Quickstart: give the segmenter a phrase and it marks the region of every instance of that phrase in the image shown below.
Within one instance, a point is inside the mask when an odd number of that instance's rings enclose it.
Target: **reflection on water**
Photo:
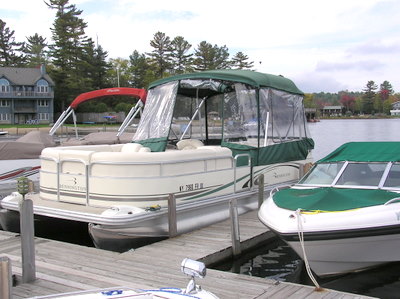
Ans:
[[[255,249],[250,252],[248,252],[233,260],[229,260],[213,266],[214,269],[253,276],[272,279],[279,281],[300,282],[302,269],[302,259],[282,241],[276,238],[274,241],[266,243]]]
[[[281,240],[277,240],[267,243],[263,246],[243,255],[236,259],[227,261],[224,263],[212,266],[214,269],[252,276],[307,285],[313,285],[306,273],[303,262],[295,252]],[[321,287],[335,290],[385,299],[400,299],[400,262],[392,263],[366,271],[322,279],[317,277],[318,282]]]

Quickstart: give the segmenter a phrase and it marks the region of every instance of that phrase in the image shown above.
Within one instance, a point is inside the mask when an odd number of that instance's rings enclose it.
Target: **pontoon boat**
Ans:
[[[168,237],[176,223],[176,233],[181,234],[226,219],[229,215],[229,200],[238,200],[238,212],[242,213],[257,208],[256,183],[260,175],[264,175],[265,190],[297,182],[304,164],[311,161],[310,151],[313,147],[313,141],[307,134],[302,92],[288,78],[243,70],[220,70],[173,76],[151,84],[142,116],[132,143],[124,144],[48,148],[42,151],[40,193],[28,196],[34,201],[35,215],[61,218],[89,223],[89,231],[97,247],[121,251],[138,246],[141,242]],[[0,205],[9,212],[1,215],[5,223],[5,216],[18,210],[19,195],[14,194],[4,199]],[[168,208],[176,212],[176,218],[171,224]]]

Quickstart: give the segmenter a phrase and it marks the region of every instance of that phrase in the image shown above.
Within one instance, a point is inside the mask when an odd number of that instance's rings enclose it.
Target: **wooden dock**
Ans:
[[[32,283],[18,283],[12,290],[14,299],[55,294],[58,293],[121,286],[143,289],[151,289],[163,287],[186,287],[189,278],[180,272],[180,265],[184,257],[202,261],[207,265],[232,255],[230,221],[225,221],[202,229],[123,253],[119,253],[45,239],[35,238],[36,262],[36,280]],[[214,293],[222,299],[241,298],[341,298],[345,299],[356,298],[372,298],[364,296],[328,290],[320,292],[314,291],[314,287],[300,285],[220,271],[207,268],[207,276],[203,279],[197,279],[197,283],[205,289]],[[270,239],[273,235],[258,221],[256,212],[251,212],[239,217],[242,250],[264,241]],[[0,256],[7,256],[11,261],[13,274],[17,275],[19,281],[22,274],[21,247],[19,235],[12,233],[0,231]]]

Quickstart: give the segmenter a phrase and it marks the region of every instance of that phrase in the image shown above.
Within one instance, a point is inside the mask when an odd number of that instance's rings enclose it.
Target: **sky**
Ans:
[[[395,92],[400,92],[400,1],[396,0],[254,0],[239,1],[217,0],[204,0],[200,1],[180,0],[69,0],[70,4],[83,11],[81,16],[88,25],[86,34],[101,45],[109,54],[108,58],[127,58],[135,49],[140,53],[152,52],[150,42],[156,32],[161,31],[172,39],[177,36],[183,36],[195,49],[203,40],[213,45],[228,47],[231,58],[241,50],[254,64],[255,71],[284,76],[294,81],[301,90],[308,93],[317,92],[362,91],[371,79],[379,86],[385,80],[390,82]],[[4,0],[0,6],[0,17],[14,33],[15,41],[26,41],[26,37],[39,33],[51,43],[51,30],[55,17],[55,11],[48,8],[43,0]]]

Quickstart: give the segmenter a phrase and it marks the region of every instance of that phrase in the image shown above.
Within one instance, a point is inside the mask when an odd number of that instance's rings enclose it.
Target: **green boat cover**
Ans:
[[[295,210],[299,209],[312,212],[327,212],[342,211],[373,206],[382,205],[391,199],[400,197],[399,193],[378,189],[359,189],[324,187],[325,188],[305,189],[293,189],[293,188],[281,190],[273,195],[273,199],[276,205],[281,208],[295,211]]]
[[[302,160],[306,159],[310,150],[314,149],[314,143],[313,139],[309,138],[305,138],[300,140],[288,142],[281,143],[264,147],[257,148],[255,147],[226,142],[222,142],[222,146],[228,148],[232,150],[233,156],[240,154],[250,154],[252,161],[252,166],[265,165],[280,163],[291,161]],[[244,157],[240,157],[237,162],[237,166],[242,166],[247,165],[247,159]]]
[[[343,161],[368,162],[395,162],[400,161],[400,142],[351,142],[344,144],[331,153],[325,157],[316,162],[318,163],[335,162]]]
[[[291,93],[301,95],[305,94],[300,90],[297,87],[291,80],[284,77],[247,70],[209,70],[211,71],[206,71],[194,73],[177,75],[162,79],[153,82],[149,85],[149,89],[153,88],[159,85],[178,80],[195,79],[210,79],[230,81],[239,82],[243,83],[260,88],[261,87],[270,87],[279,90],[285,91]]]
[[[152,152],[161,152],[165,151],[167,144],[167,137],[162,137],[160,138],[152,138],[140,141],[134,141],[134,143],[138,143],[144,146],[144,147],[148,147],[150,148]]]

